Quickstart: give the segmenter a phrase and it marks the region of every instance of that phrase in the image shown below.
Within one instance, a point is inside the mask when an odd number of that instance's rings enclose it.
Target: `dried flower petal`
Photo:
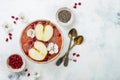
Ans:
[[[18,18],[19,18],[20,21],[24,23],[27,23],[28,22],[28,18],[25,14],[21,13],[20,13]]]
[[[51,55],[52,54],[59,52],[58,51],[58,45],[53,43],[49,43],[47,49]]]
[[[40,73],[36,72],[33,74],[34,79],[35,78],[39,78],[40,77]]]
[[[35,36],[35,31],[33,29],[29,29],[27,32],[27,36],[31,37],[32,38],[36,37]]]
[[[2,26],[5,31],[9,33],[9,31],[10,33],[13,29],[12,25],[6,22],[2,25]]]

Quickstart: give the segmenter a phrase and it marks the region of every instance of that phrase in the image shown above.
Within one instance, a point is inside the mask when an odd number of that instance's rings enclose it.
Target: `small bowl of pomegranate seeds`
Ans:
[[[22,56],[18,54],[13,54],[9,56],[7,60],[7,65],[10,70],[14,72],[18,72],[22,71],[25,67],[25,62]]]

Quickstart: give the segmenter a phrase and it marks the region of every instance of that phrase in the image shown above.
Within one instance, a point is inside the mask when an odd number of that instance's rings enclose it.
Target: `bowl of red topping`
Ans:
[[[52,61],[59,55],[62,48],[63,39],[62,36],[60,29],[54,24],[51,21],[47,20],[38,20],[34,21],[28,24],[23,31],[21,35],[20,42],[21,48],[26,57],[30,60],[38,63],[46,63]]]
[[[9,56],[7,60],[7,65],[10,70],[14,72],[18,72],[22,71],[25,67],[25,62],[22,56],[18,54],[13,54]]]

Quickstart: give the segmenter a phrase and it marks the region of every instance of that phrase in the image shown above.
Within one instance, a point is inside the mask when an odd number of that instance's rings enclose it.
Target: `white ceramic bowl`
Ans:
[[[25,66],[25,61],[23,57],[19,54],[13,54],[9,56],[7,59],[7,62],[6,62],[9,69],[13,72],[20,72],[24,70]],[[9,57],[13,55],[19,55],[22,59],[23,63],[21,67],[22,68],[17,69],[13,69],[9,64],[8,65]]]
[[[63,26],[69,26],[71,23],[72,25],[72,23],[74,19],[74,15],[71,9],[70,9],[66,7],[63,7],[59,9],[58,10],[56,14],[56,18],[58,23]],[[69,21],[65,23],[60,21],[58,17],[58,13],[63,10],[64,10],[71,12],[69,13],[71,13],[71,17]]]

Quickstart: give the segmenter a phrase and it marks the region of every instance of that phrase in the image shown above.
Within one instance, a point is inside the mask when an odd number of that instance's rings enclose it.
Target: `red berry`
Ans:
[[[73,56],[77,55],[75,54],[77,53],[73,53]]]
[[[78,5],[81,5],[81,2],[79,2]]]
[[[75,4],[74,6],[72,7],[76,9],[77,8]]]
[[[80,57],[79,53],[78,55],[77,53],[76,57]]]
[[[10,17],[13,19],[16,17],[12,16]]]
[[[16,17],[15,20],[18,20],[20,18]]]
[[[78,61],[74,59],[73,62],[77,62]]]
[[[8,38],[6,38],[6,42],[8,42]]]
[[[29,78],[30,74],[29,72],[27,76],[28,76]]]
[[[12,22],[15,24],[16,24],[16,21]]]

